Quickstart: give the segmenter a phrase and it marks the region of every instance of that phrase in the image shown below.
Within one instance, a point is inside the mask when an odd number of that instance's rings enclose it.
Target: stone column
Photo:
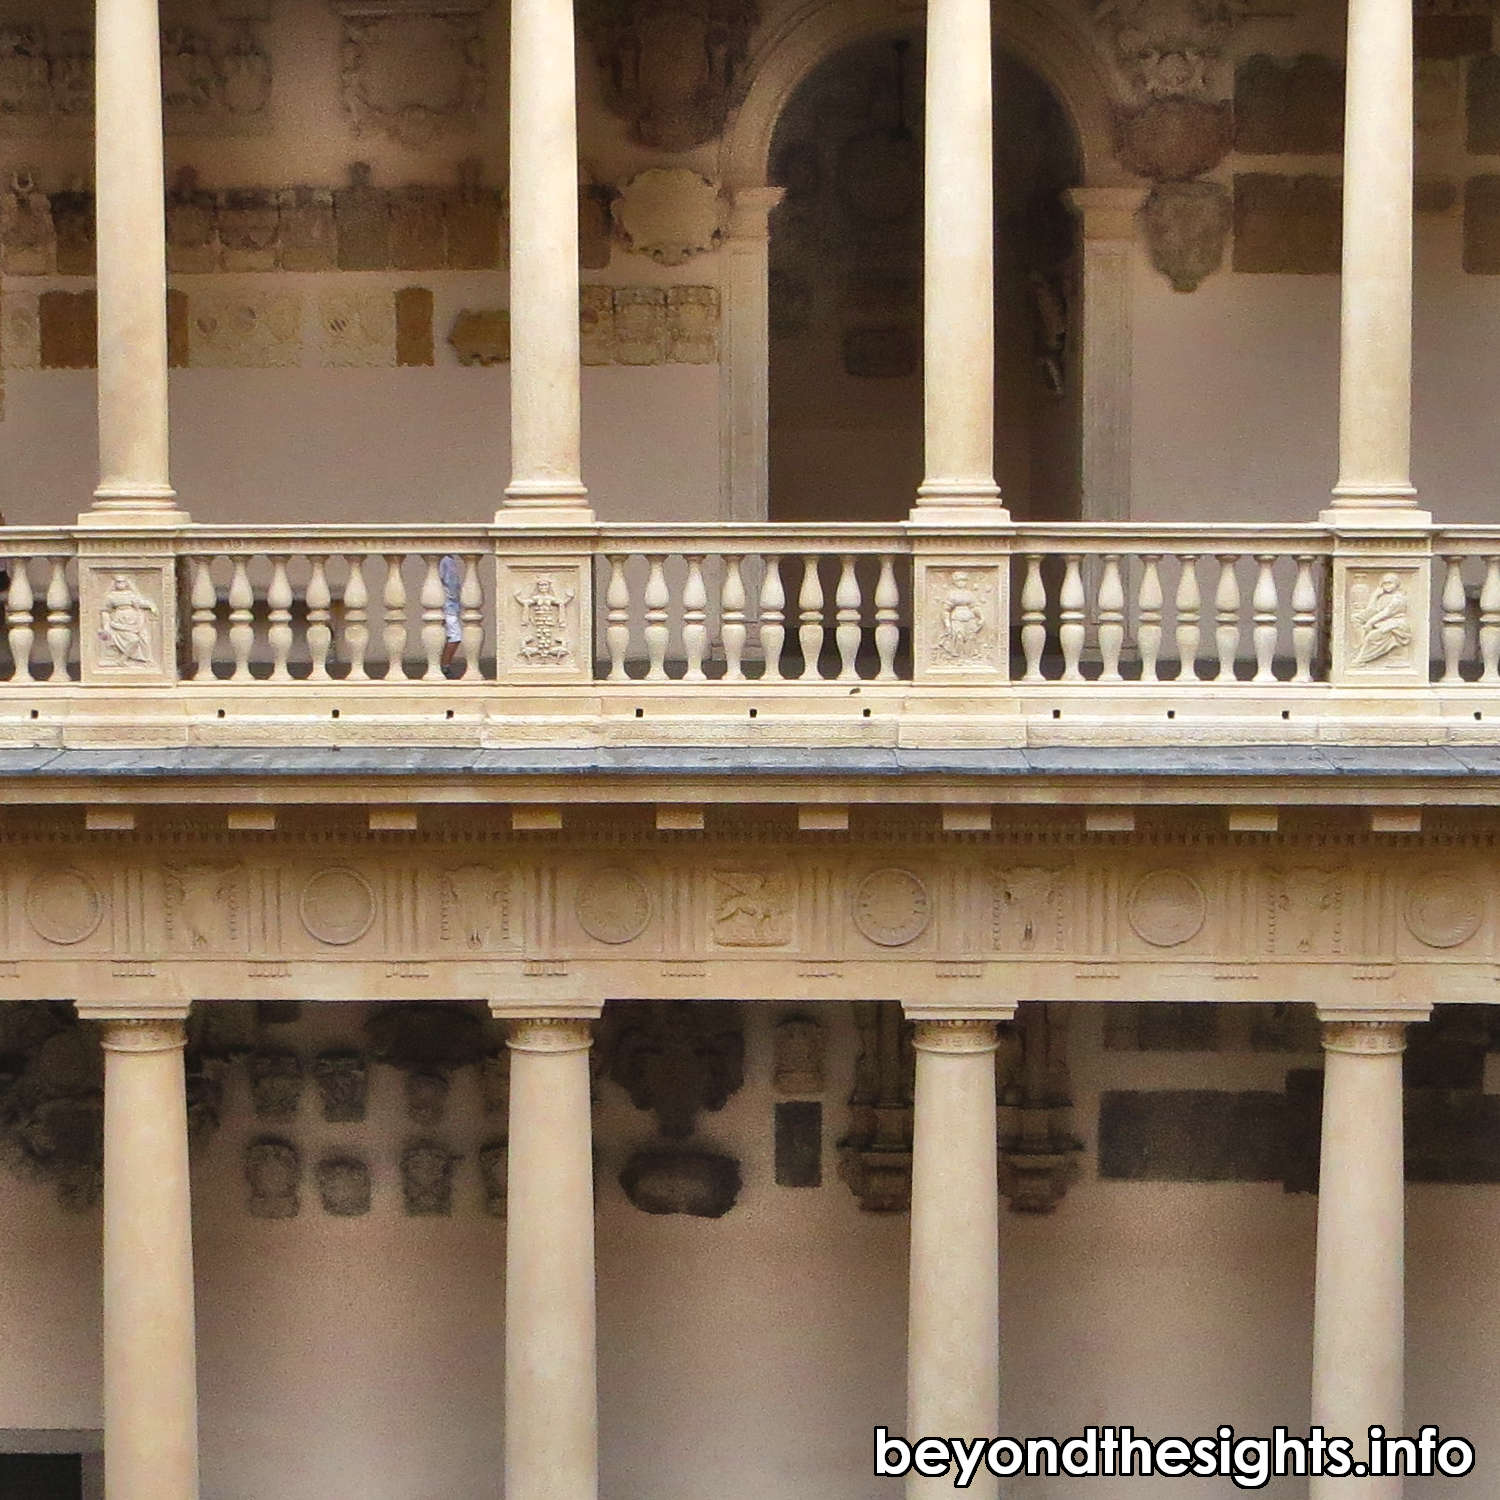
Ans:
[[[916,1060],[910,1236],[907,1437],[996,1435],[999,1431],[998,1214],[995,1059],[997,1036],[993,1021],[916,1019]],[[905,1482],[910,1500],[951,1493],[953,1480],[912,1476]],[[995,1500],[999,1480],[984,1471],[973,1480],[969,1494]]]
[[[1081,308],[1070,317],[1069,337],[1078,339],[1079,351],[1075,364],[1081,383],[1081,513],[1084,520],[1116,521],[1129,519],[1131,482],[1132,264],[1136,239],[1136,214],[1144,197],[1140,188],[1095,187],[1069,190],[1067,200],[1081,220],[1083,270]]]
[[[158,0],[96,0],[96,159],[99,481],[93,508],[81,520],[97,524],[181,522],[169,476],[163,125]]]
[[[1391,520],[1410,523],[1416,495],[1410,480],[1412,326],[1413,20],[1410,0],[1351,0],[1348,6],[1341,299],[1339,474],[1329,518],[1333,524],[1352,524],[1358,512],[1370,513],[1366,521],[1378,525],[1383,512],[1398,511]]]
[[[1317,1235],[1313,1365],[1312,1422],[1329,1433],[1362,1439],[1371,1424],[1382,1424],[1389,1435],[1403,1431],[1404,1281],[1404,1171],[1402,1117],[1402,1055],[1406,1024],[1396,1021],[1325,1017],[1323,1027],[1325,1062]],[[1401,1478],[1312,1478],[1310,1500],[1400,1500]],[[1363,1458],[1365,1444],[1360,1441],[1355,1452]]]
[[[731,195],[731,214],[723,248],[725,259],[723,322],[723,344],[720,355],[721,488],[720,519],[736,521],[763,521],[769,512],[768,440],[769,292],[769,215],[785,195],[782,187],[740,189]]]
[[[914,518],[925,522],[1007,520],[994,478],[994,336],[991,45],[989,0],[930,0],[927,16],[924,273],[924,473]]]
[[[586,522],[592,519],[581,475],[581,445],[577,127],[573,6],[569,0],[511,0],[509,191],[510,195],[511,477],[498,520]]]
[[[198,1495],[195,1327],[184,1062],[185,1009],[179,1018],[124,1019],[80,1006],[80,1015],[100,1021],[105,1060],[103,1280],[105,1475],[108,1500],[195,1500]]]
[[[550,1017],[510,1019],[508,1040],[511,1060],[507,1198],[505,1426],[505,1494],[508,1500],[596,1500],[598,1490],[595,1284],[590,1069],[591,1024],[587,1019]]]

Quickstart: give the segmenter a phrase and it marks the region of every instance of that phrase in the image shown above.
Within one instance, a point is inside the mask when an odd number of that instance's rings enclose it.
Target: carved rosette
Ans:
[[[1427,947],[1446,949],[1461,946],[1476,934],[1484,920],[1485,906],[1483,893],[1458,870],[1439,870],[1417,877],[1409,889],[1402,913],[1408,930]]]
[[[1380,1020],[1324,1020],[1322,1026],[1322,1046],[1325,1051],[1364,1055],[1386,1055],[1399,1054],[1405,1050],[1407,1022]]]

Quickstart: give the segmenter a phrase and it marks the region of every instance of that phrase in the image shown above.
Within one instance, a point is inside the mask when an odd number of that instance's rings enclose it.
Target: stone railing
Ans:
[[[778,695],[789,712],[843,713],[857,696],[862,718],[931,715],[993,739],[997,722],[1193,720],[1277,724],[1386,716],[1397,702],[1402,723],[1482,717],[1484,689],[1500,683],[1500,529],[1470,527],[1342,534],[1321,526],[1032,524],[971,530],[917,525],[589,525],[548,532],[515,525],[0,529],[5,631],[0,636],[0,725],[59,724],[115,689],[156,689],[150,712],[162,719],[337,718],[343,708],[376,722],[441,709],[445,719],[548,723],[575,739],[584,720],[662,719],[761,711],[763,738]]]

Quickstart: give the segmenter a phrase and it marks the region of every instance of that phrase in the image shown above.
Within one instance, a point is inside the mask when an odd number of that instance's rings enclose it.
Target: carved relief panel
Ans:
[[[947,563],[917,562],[914,640],[915,680],[919,682],[955,683],[1007,676],[1009,669],[1008,569],[982,558]]]
[[[1376,682],[1393,686],[1425,686],[1430,678],[1426,651],[1431,587],[1431,563],[1421,544],[1404,547],[1401,539],[1393,539],[1378,558],[1364,558],[1357,554],[1335,557],[1332,593],[1331,681],[1335,684]],[[1418,555],[1402,556],[1404,550]]]
[[[497,644],[497,670],[502,681],[586,682],[591,679],[593,643],[588,622],[592,620],[591,571],[583,562],[560,561],[550,557],[502,557],[497,560],[498,639]]]
[[[141,566],[134,557],[129,565],[115,566],[108,558],[80,557],[80,642],[83,681],[128,680],[146,685],[171,683],[177,668],[167,653],[176,648],[176,600],[172,560],[164,558],[158,566]]]

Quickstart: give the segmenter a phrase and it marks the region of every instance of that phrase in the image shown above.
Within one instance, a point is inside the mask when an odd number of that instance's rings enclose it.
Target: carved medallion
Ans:
[[[1408,930],[1424,945],[1435,948],[1450,948],[1460,946],[1474,936],[1482,923],[1484,911],[1483,896],[1473,880],[1454,869],[1430,872],[1414,880],[1408,891],[1403,914]]]
[[[778,947],[791,943],[793,934],[792,884],[787,872],[767,867],[738,868],[713,871],[713,940],[721,947]]]
[[[1188,942],[1202,930],[1207,912],[1207,902],[1201,887],[1192,877],[1181,871],[1166,869],[1151,872],[1136,883],[1127,900],[1126,913],[1131,928],[1144,942],[1157,947],[1173,947]]]
[[[39,874],[29,885],[25,902],[26,915],[32,928],[48,942],[61,945],[76,944],[89,938],[98,928],[104,913],[103,896],[91,878],[76,869],[66,869]]]
[[[858,930],[872,942],[885,947],[903,946],[920,937],[930,923],[931,903],[927,888],[917,876],[909,871],[893,867],[872,872],[861,881],[855,891],[852,906],[853,921]]]
[[[580,885],[575,900],[575,911],[580,926],[587,935],[600,942],[615,945],[628,943],[640,936],[650,921],[652,908],[650,893],[640,879],[629,871],[618,868],[607,868],[588,875]]]
[[[351,868],[335,867],[321,872],[310,879],[304,888],[299,903],[299,913],[303,926],[312,937],[326,944],[341,947],[356,942],[369,931],[375,917],[375,897],[368,882]]]

